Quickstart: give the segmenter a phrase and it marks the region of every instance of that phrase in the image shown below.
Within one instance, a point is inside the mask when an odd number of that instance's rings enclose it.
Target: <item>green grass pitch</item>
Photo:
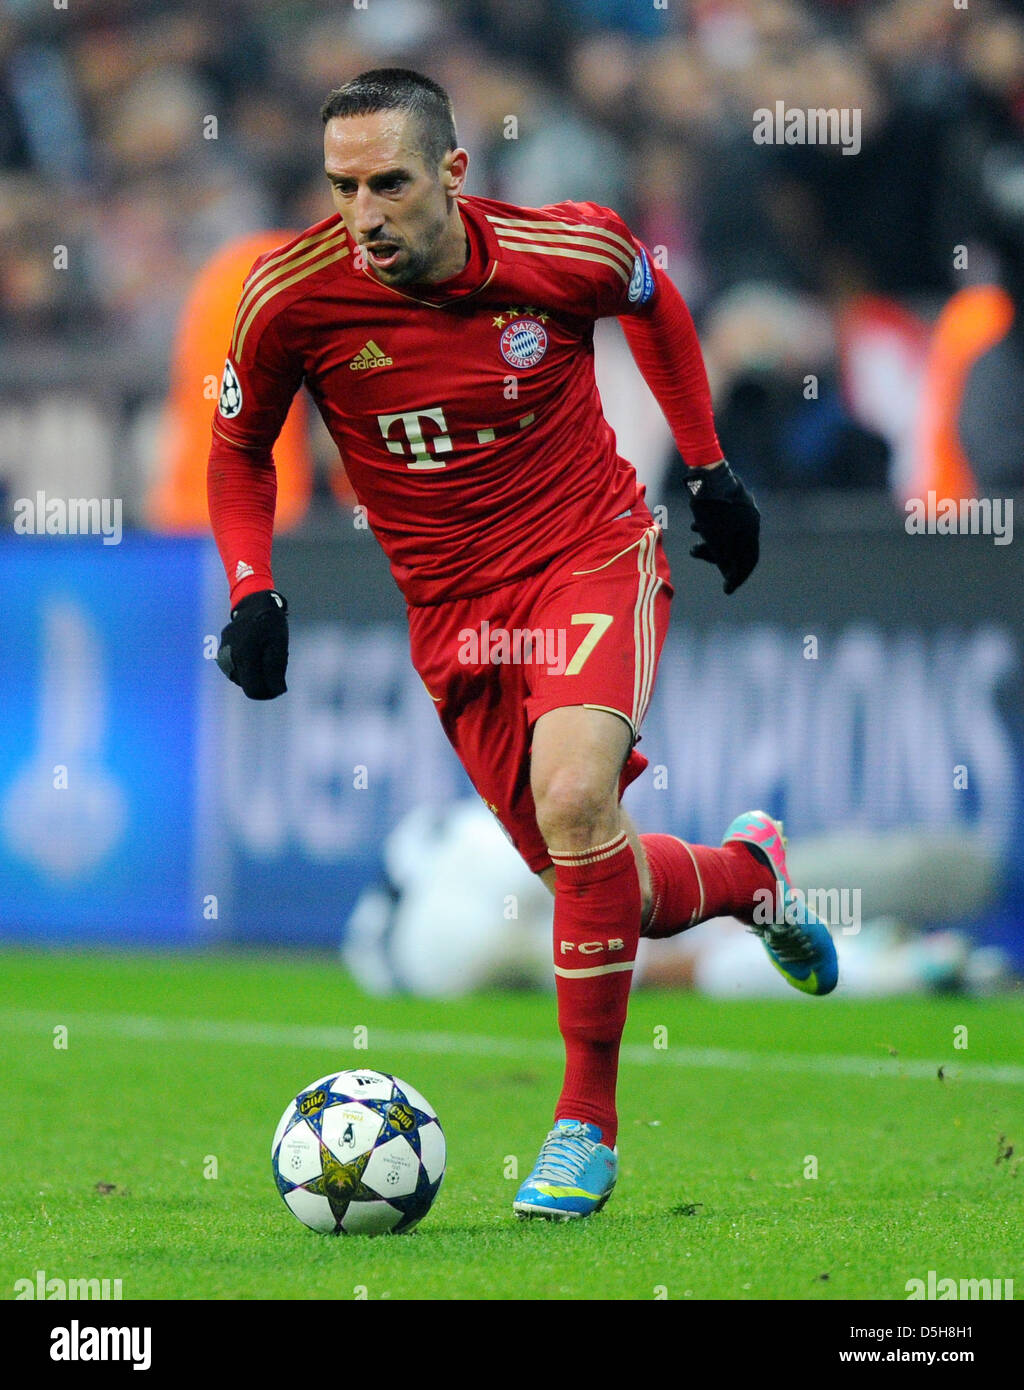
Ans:
[[[942,999],[860,1003],[840,999],[721,1003],[674,991],[641,993],[632,998],[620,1075],[620,1180],[610,1204],[592,1220],[563,1224],[515,1221],[510,1202],[546,1131],[561,1075],[553,996],[515,994],[443,1004],[366,998],[328,958],[7,953],[1,956],[0,1024],[3,1184],[0,1194],[0,1291],[11,1300],[19,1278],[120,1278],[125,1299],[904,1299],[912,1278],[1012,1278],[1024,1293],[1024,999]],[[290,1097],[319,1074],[364,1065],[395,1073],[420,1089],[438,1110],[448,1141],[448,1172],[437,1203],[419,1229],[406,1237],[318,1237],[292,1218],[272,1186],[268,1151],[275,1124]]]

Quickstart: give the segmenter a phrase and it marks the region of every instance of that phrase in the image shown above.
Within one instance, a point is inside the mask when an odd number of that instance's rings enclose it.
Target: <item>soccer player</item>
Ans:
[[[462,765],[528,865],[554,893],[554,970],[566,1065],[552,1129],[513,1203],[516,1213],[560,1219],[590,1215],[606,1202],[616,1182],[616,1066],[639,936],[670,936],[714,915],[734,915],[754,926],[776,967],[801,991],[824,995],[836,985],[836,955],[827,928],[806,910],[754,925],[755,893],[790,892],[780,825],[761,811],[736,817],[719,849],[636,832],[620,806],[621,793],[647,766],[635,747],[651,695],[673,592],[660,538],[631,464],[619,457],[594,384],[592,334],[596,318],[616,315],[688,466],[696,556],[717,565],[731,594],[758,562],[759,513],[725,461],[715,431],[703,359],[689,312],[670,280],[613,211],[584,202],[529,209],[464,194],[469,154],[458,146],[450,99],[436,83],[403,68],[362,73],[330,95],[323,108],[325,168],[336,212],[255,264],[243,287],[213,426],[208,485],[212,526],[231,587],[231,620],[223,632],[218,664],[252,699],[272,699],[286,691],[287,603],[274,587],[271,554],[275,493],[272,447],[293,395],[304,381],[343,457],[349,478],[407,603],[413,661]]]

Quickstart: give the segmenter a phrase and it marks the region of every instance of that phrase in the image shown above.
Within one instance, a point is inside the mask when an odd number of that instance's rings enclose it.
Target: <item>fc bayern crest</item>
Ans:
[[[503,358],[510,366],[520,369],[531,368],[541,361],[547,349],[548,343],[548,335],[542,324],[531,318],[516,318],[505,327],[500,340],[500,347]]]

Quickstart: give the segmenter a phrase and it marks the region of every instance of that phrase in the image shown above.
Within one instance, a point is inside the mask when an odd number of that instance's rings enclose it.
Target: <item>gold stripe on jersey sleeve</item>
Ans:
[[[488,215],[488,221],[505,231],[520,227],[531,228],[537,230],[580,232],[601,236],[609,239],[628,253],[631,259],[637,254],[637,248],[629,241],[610,229],[587,223],[570,223],[544,219],[514,219]]]
[[[344,227],[336,227],[303,240],[288,250],[277,253],[257,271],[256,275],[244,285],[241,299],[235,317],[232,338],[232,353],[234,350],[239,327],[253,299],[278,275],[285,272],[292,265],[301,265],[316,257],[331,246],[346,242]]]
[[[231,439],[220,430],[215,423],[212,425],[213,433],[230,444],[234,445],[235,441]]]
[[[261,454],[266,451],[262,446],[258,446],[242,444],[227,435],[214,423],[212,427],[215,434],[233,447],[242,451],[252,453]]]
[[[630,281],[630,275],[618,262],[606,256],[569,248],[523,242],[510,242],[498,237],[498,244],[504,248],[525,252],[539,253],[568,258],[580,259],[603,264],[612,268],[627,286]]]
[[[323,268],[348,256],[350,251],[346,245],[310,264],[284,280],[276,283],[255,301],[237,335],[237,346],[233,349],[236,362],[240,360],[244,347],[245,339],[254,319],[265,304],[276,295],[303,279],[307,278]]]
[[[553,234],[537,231],[515,231],[503,229],[497,229],[498,236],[508,238],[514,241],[534,242],[552,246],[566,245],[591,247],[615,258],[630,275],[636,255],[629,256],[605,242],[585,235]]]
[[[236,323],[243,315],[248,303],[257,294],[277,275],[285,270],[289,262],[300,264],[316,256],[327,242],[336,242],[339,238],[344,239],[344,226],[337,225],[305,238],[294,245],[276,252],[246,281],[236,316]]]

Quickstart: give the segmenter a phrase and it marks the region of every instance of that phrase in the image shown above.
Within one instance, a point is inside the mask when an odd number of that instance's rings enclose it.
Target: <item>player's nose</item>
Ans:
[[[384,220],[379,201],[369,189],[361,189],[357,192],[354,208],[354,227],[357,237],[361,240],[366,240],[383,225]]]

